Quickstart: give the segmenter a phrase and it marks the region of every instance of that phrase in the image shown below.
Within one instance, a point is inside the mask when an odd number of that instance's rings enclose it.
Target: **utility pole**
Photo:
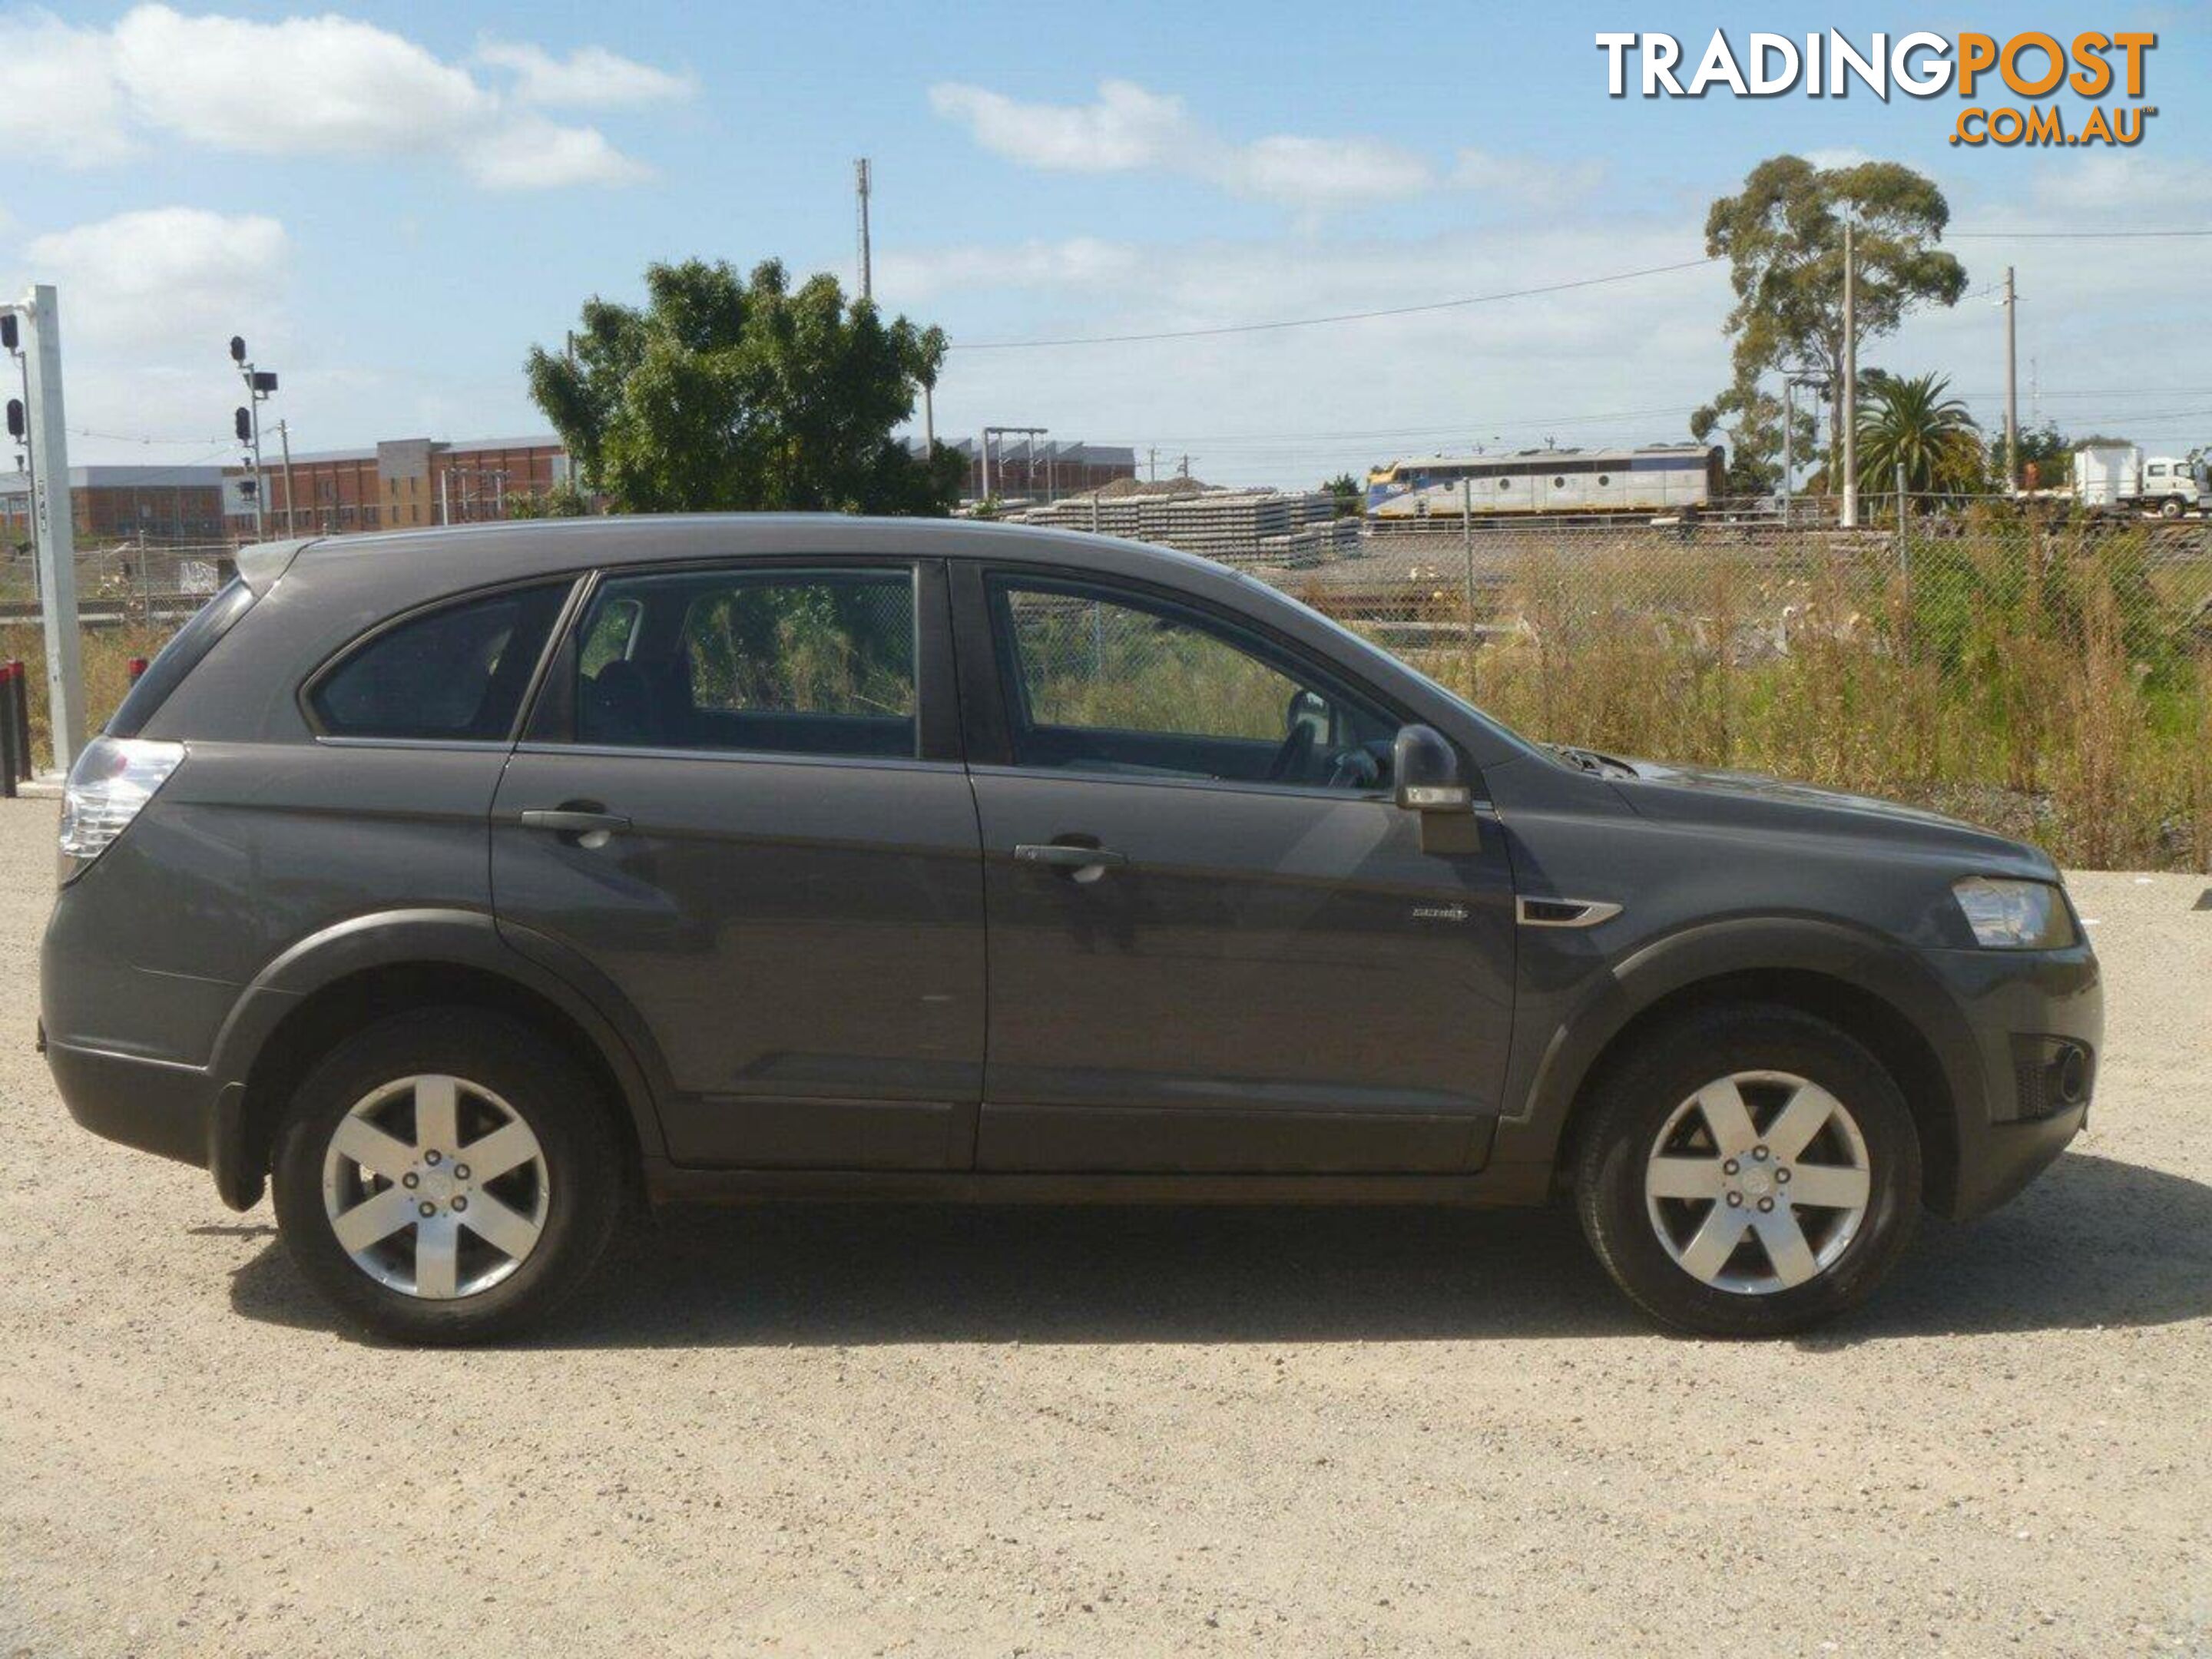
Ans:
[[[981,490],[979,499],[987,502],[991,497],[991,486],[989,450],[991,429],[988,427],[983,429],[979,446],[981,472]]]
[[[11,308],[20,324],[27,322],[32,337],[26,356],[27,436],[35,460],[31,476],[33,525],[36,543],[48,683],[51,738],[56,770],[67,774],[83,743],[84,715],[74,539],[74,510],[67,460],[58,298],[54,287],[41,284]]]
[[[1151,483],[1157,483],[1157,470],[1158,447],[1154,446],[1147,448],[1147,480]]]
[[[1781,492],[1782,520],[1785,528],[1790,524],[1793,493],[1794,458],[1793,452],[1794,404],[1793,399],[1794,380],[1790,371],[1785,367],[1784,373],[1783,401],[1784,404],[1783,459]]]
[[[295,511],[295,500],[291,459],[289,450],[288,422],[279,419],[277,428],[282,450],[282,469],[286,495],[285,512],[285,533],[288,538],[296,534]]]
[[[859,281],[860,296],[863,302],[872,302],[872,262],[870,222],[871,166],[869,160],[864,157],[855,161]]]
[[[2016,343],[2016,296],[2014,266],[2006,267],[2002,304],[2006,313],[2006,388],[2005,437],[2007,495],[2011,495],[2020,483]]]
[[[1847,217],[1844,227],[1844,373],[1840,414],[1843,477],[1842,482],[1841,525],[1844,527],[1856,527],[1857,521],[1857,497],[1856,428],[1856,361],[1855,243],[1853,223]]]

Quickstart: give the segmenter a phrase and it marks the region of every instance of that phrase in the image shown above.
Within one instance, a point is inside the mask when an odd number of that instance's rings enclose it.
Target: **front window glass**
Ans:
[[[1177,607],[1063,582],[995,581],[994,605],[1009,677],[1016,764],[1030,767],[1364,790],[1384,787],[1396,723],[1364,697],[1350,695],[1283,651],[1224,623]]]

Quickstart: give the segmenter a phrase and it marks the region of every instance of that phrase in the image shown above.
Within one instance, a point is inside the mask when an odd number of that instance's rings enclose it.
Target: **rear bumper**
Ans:
[[[46,1058],[69,1112],[81,1126],[96,1134],[144,1152],[204,1167],[207,1165],[215,1091],[206,1073],[199,1068],[48,1041]]]
[[[234,1210],[246,1211],[259,1200],[264,1184],[260,1171],[243,1167],[236,1152],[242,1144],[237,1121],[243,1101],[242,1085],[219,1085],[202,1068],[47,1040],[44,1050],[58,1089],[73,1118],[86,1130],[127,1146],[207,1170],[214,1177],[219,1197]]]

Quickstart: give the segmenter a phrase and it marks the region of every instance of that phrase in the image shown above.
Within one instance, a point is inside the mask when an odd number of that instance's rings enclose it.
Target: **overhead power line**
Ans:
[[[1121,334],[951,343],[948,350],[1006,350],[1144,343],[1218,337],[1311,327],[1439,312],[1633,281],[1723,263],[1725,256],[1709,256],[1658,266],[1455,299],[1309,317]],[[1949,240],[2133,240],[2212,237],[2212,229],[2161,228],[2130,230],[2008,231],[1948,231]]]
[[[956,342],[948,349],[957,350],[1009,349],[1148,342],[1213,337],[1284,330],[1437,312],[1578,289],[1686,270],[1720,263],[1715,256],[1639,270],[1478,295],[1416,304],[1304,318],[1128,334],[962,343]]]

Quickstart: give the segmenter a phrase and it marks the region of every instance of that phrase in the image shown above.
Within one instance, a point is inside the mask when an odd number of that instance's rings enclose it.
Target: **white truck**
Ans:
[[[2082,507],[2092,510],[2154,512],[2169,520],[2203,509],[2212,500],[2212,477],[2203,459],[2146,455],[2133,445],[2089,445],[2073,452],[2071,483],[2073,497]]]

